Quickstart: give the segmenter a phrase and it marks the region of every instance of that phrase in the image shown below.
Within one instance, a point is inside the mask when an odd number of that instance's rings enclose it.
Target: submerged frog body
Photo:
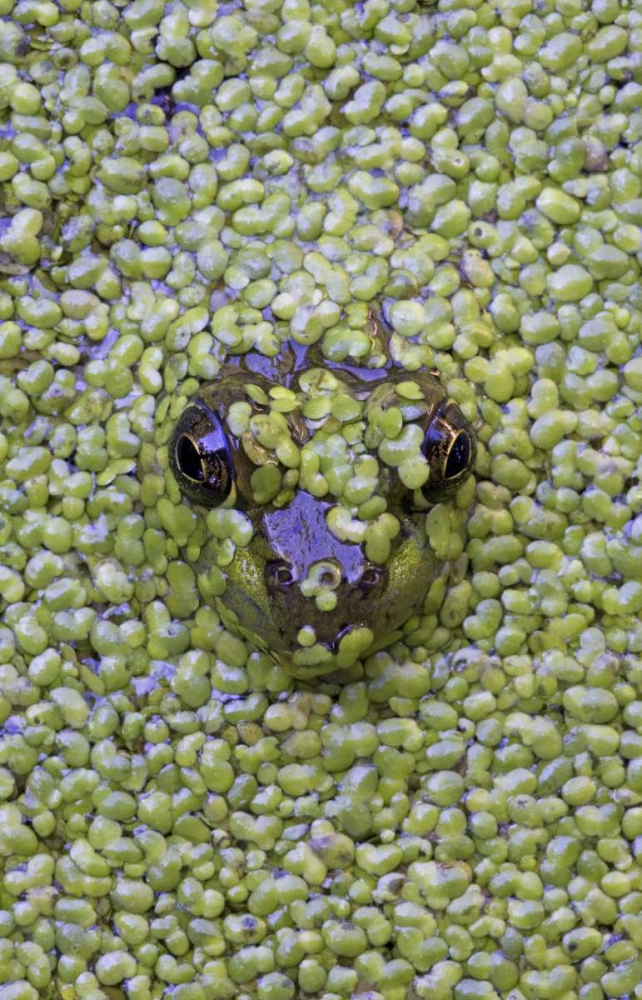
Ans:
[[[287,670],[302,678],[346,667],[392,634],[422,608],[428,590],[452,552],[458,517],[452,501],[472,470],[476,453],[475,436],[467,420],[434,373],[411,373],[391,367],[383,370],[336,369],[301,366],[277,381],[240,367],[224,370],[216,383],[204,387],[186,405],[169,441],[169,465],[184,497],[206,513],[203,529],[186,553],[196,567],[201,592],[242,635],[274,653]]]

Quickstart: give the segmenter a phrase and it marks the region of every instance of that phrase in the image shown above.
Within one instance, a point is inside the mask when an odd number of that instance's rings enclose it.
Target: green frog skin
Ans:
[[[250,369],[251,359],[223,369],[219,378],[188,401],[169,440],[169,465],[183,498],[201,513],[201,530],[186,554],[195,569],[203,596],[218,609],[225,624],[270,652],[295,676],[306,678],[348,667],[391,635],[421,609],[431,584],[444,567],[444,553],[426,530],[427,517],[438,505],[442,516],[452,519],[455,497],[475,466],[476,440],[471,427],[434,372],[409,373],[391,364],[377,370],[310,364],[304,351],[294,363]]]

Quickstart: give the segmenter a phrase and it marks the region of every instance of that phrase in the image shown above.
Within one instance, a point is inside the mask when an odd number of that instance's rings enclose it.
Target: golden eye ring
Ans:
[[[178,466],[185,477],[195,483],[202,483],[205,479],[205,471],[201,454],[197,444],[192,435],[184,432],[177,437],[175,448],[175,458]]]
[[[464,430],[460,430],[452,439],[445,455],[442,467],[442,476],[445,481],[452,481],[468,471],[471,454],[471,444],[469,435]],[[456,469],[449,469],[450,464],[456,464]]]

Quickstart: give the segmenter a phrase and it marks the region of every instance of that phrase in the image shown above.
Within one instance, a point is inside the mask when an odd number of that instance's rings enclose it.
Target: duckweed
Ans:
[[[0,1000],[228,1000],[430,1000],[599,1000],[639,996],[642,977],[642,489],[642,465],[640,4],[612,0],[454,4],[445,0],[178,2],[0,2],[0,189],[0,858]],[[288,347],[313,351],[318,382],[305,385],[304,419],[331,427],[327,448],[291,434],[292,393],[254,388],[226,414],[229,430],[254,448],[250,492],[259,504],[287,505],[297,484],[315,497],[343,497],[326,518],[336,539],[365,542],[370,559],[384,570],[401,525],[380,494],[379,465],[418,497],[429,475],[411,420],[422,395],[412,373],[433,369],[477,431],[477,472],[453,506],[420,504],[428,540],[444,564],[417,613],[374,648],[369,628],[354,630],[339,644],[339,672],[314,679],[327,653],[313,625],[300,629],[298,658],[309,680],[297,682],[270,651],[253,644],[224,605],[224,571],[250,545],[252,522],[234,501],[203,516],[184,502],[168,467],[168,441],[187,399],[232,363],[271,371]],[[392,365],[407,371],[392,405],[364,411],[342,384],[343,369]],[[336,567],[320,565],[304,584],[320,608],[336,602]]]

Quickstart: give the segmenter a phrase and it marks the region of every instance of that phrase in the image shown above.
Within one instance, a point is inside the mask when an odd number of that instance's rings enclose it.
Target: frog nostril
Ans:
[[[383,575],[383,570],[375,566],[368,566],[363,572],[361,576],[360,583],[369,590],[374,588],[381,582]]]
[[[285,560],[276,560],[266,565],[266,578],[268,585],[281,589],[289,587],[294,582],[295,577],[291,567]]]

